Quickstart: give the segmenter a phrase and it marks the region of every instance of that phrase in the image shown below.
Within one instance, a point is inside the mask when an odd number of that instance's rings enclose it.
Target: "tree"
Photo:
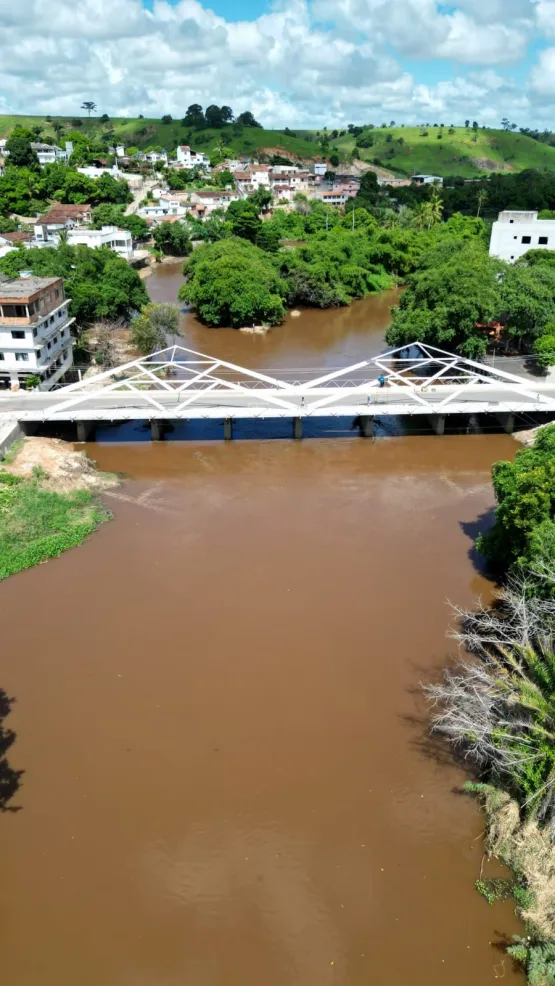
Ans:
[[[182,121],[182,125],[186,127],[191,127],[197,129],[202,129],[205,125],[206,121],[201,104],[191,104],[188,108],[184,118]]]
[[[534,343],[534,353],[536,356],[536,362],[539,367],[546,369],[555,365],[555,325],[546,326],[545,334],[536,339]]]
[[[144,355],[149,355],[154,352],[162,350],[168,347],[172,336],[179,335],[180,312],[178,307],[169,303],[158,304],[151,302],[143,307],[139,315],[135,316],[131,323],[131,339],[134,346]]]
[[[470,125],[470,123],[469,119],[466,119],[465,122],[465,129],[469,129]]]
[[[113,225],[121,229],[129,230],[134,241],[137,240],[146,239],[150,234],[149,227],[145,219],[135,214],[125,215],[120,206],[112,204],[107,203],[97,206],[93,211],[93,218],[92,227],[98,229],[102,228],[102,226]]]
[[[533,344],[534,339],[545,331],[547,325],[555,320],[555,267],[542,264],[527,266],[523,264],[509,265],[504,272],[500,287],[500,310],[507,313],[506,328],[509,334],[517,339],[521,347],[529,350]]]
[[[182,257],[188,255],[192,249],[191,241],[187,227],[182,222],[162,222],[156,228],[154,232],[154,243],[156,248],[165,254]]]
[[[165,125],[172,123],[172,116],[169,114],[164,114],[161,119],[161,123]]]
[[[88,112],[88,116],[90,119],[91,112],[95,112],[97,107],[95,101],[85,101],[80,107]]]
[[[38,156],[31,146],[33,136],[31,132],[21,127],[15,127],[7,141],[5,150],[9,152],[9,163],[10,167],[27,168],[32,171],[40,171],[40,165]]]
[[[37,276],[55,276],[64,278],[67,295],[71,298],[70,313],[77,321],[78,327],[86,326],[99,319],[128,319],[133,312],[138,310],[149,300],[143,282],[135,270],[122,258],[106,247],[94,249],[84,246],[62,245],[56,249],[48,248],[35,248],[12,251],[0,260],[0,271],[15,278],[21,270],[29,270]]]
[[[226,121],[223,118],[221,109],[217,105],[212,104],[206,108],[205,115],[206,125],[213,128],[219,128],[223,126]]]
[[[476,198],[477,207],[477,211],[476,215],[478,218],[483,207],[486,203],[488,198],[488,193],[484,188],[480,188],[478,192]]]
[[[55,121],[52,125],[54,131],[57,139],[59,141],[61,136],[65,129],[65,126],[59,121]]]
[[[179,298],[192,304],[203,321],[212,326],[244,327],[264,323],[273,325],[282,321],[285,315],[283,298],[285,287],[269,255],[246,240],[233,237],[197,249],[183,267],[189,280],[179,290]]]
[[[502,310],[497,274],[504,265],[488,256],[484,244],[447,235],[443,241],[427,252],[421,260],[419,270],[408,279],[408,287],[392,314],[392,321],[386,333],[386,341],[393,346],[408,344],[416,339],[456,351],[469,357],[476,357],[485,352],[488,337],[477,326],[490,323]]]
[[[433,704],[432,727],[464,755],[465,760],[474,766],[485,780],[493,782],[514,797],[525,818],[553,828],[555,823],[555,656],[553,645],[553,603],[530,597],[528,580],[523,576],[499,594],[498,606],[492,611],[481,606],[474,612],[456,610],[461,626],[453,636],[472,658],[460,660],[455,668],[446,671],[441,683],[427,687],[426,691]],[[554,576],[551,569],[544,580],[548,593]],[[536,980],[547,985],[551,977]]]
[[[510,121],[505,117],[506,118],[503,118],[501,122],[501,126],[504,131],[509,131],[511,127]]]
[[[533,449],[518,450],[513,462],[497,462],[491,471],[495,496],[497,503],[494,526],[485,534],[480,535],[477,541],[477,548],[488,560],[494,572],[500,575],[517,574],[547,561],[554,567],[555,563],[555,425],[550,425],[538,432]],[[555,594],[555,585],[550,594]]]
[[[221,118],[223,123],[232,123],[234,119],[234,113],[230,106],[223,105],[220,110],[221,114]]]
[[[231,224],[231,228],[233,236],[249,240],[254,242],[262,223],[259,216],[259,208],[253,203],[248,200],[234,201],[229,205],[226,215],[227,221]]]
[[[253,115],[251,111],[246,111],[237,116],[236,122],[241,125],[248,127],[256,127],[261,128],[261,124],[257,122]]]

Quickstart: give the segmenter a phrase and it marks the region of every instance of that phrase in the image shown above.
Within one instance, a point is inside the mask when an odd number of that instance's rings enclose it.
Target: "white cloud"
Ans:
[[[330,125],[394,118],[399,122],[419,122],[427,115],[449,124],[470,117],[495,126],[505,114],[526,125],[536,102],[542,115],[547,94],[555,92],[552,48],[544,52],[531,79],[529,94],[521,94],[508,77],[492,69],[516,63],[523,55],[534,24],[555,37],[555,0],[455,0],[442,4],[433,0],[312,0],[286,0],[252,21],[229,22],[195,0],[155,0],[150,11],[137,0],[31,0],[0,0],[0,107],[1,111],[77,114],[83,100],[94,99],[100,111],[115,115],[183,115],[189,103],[228,103],[238,112],[249,108],[269,126]],[[461,69],[457,77],[426,83],[426,59],[457,61]],[[402,65],[407,57],[423,67],[417,78]]]

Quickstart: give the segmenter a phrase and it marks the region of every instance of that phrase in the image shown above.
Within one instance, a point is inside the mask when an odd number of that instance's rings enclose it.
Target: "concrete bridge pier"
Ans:
[[[432,428],[437,435],[444,435],[445,431],[445,415],[435,414],[437,415],[429,415],[429,421]]]
[[[233,434],[233,418],[224,418],[224,440],[228,441],[232,440]]]
[[[367,415],[361,415],[358,420],[359,429],[361,437],[369,438],[373,437],[373,416]]]
[[[96,421],[91,421],[81,420],[76,422],[77,428],[77,443],[86,442],[90,440],[94,440],[96,428]]]
[[[495,414],[496,419],[507,434],[512,434],[514,430],[515,418],[514,413],[509,412],[505,413]]]
[[[160,419],[152,419],[150,423],[151,431],[151,441],[160,441],[163,439],[164,425],[164,421]]]
[[[293,420],[293,437],[296,441],[302,439],[303,435],[303,426],[301,417],[294,417]]]

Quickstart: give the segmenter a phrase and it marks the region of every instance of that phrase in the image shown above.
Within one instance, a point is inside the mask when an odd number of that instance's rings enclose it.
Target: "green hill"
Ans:
[[[232,124],[226,125],[220,130],[208,128],[199,130],[186,128],[177,120],[163,125],[159,119],[113,118],[103,124],[99,118],[81,118],[81,126],[75,128],[72,123],[73,117],[53,117],[47,122],[44,117],[32,116],[0,116],[0,137],[6,137],[16,125],[32,128],[39,125],[42,129],[42,135],[55,137],[54,124],[60,123],[66,130],[76,129],[92,138],[100,136],[108,131],[113,133],[112,141],[141,149],[155,145],[171,151],[180,143],[189,144],[196,150],[211,153],[221,139],[225,138],[230,154],[248,154],[265,148],[285,151],[302,158],[321,157],[317,143],[287,135],[277,130],[267,130],[255,127],[238,127]]]
[[[398,175],[426,173],[442,176],[457,175],[469,178],[492,172],[515,172],[530,168],[555,168],[555,147],[540,143],[525,135],[498,130],[479,130],[475,133],[462,127],[452,128],[391,127],[387,128],[365,128],[359,139],[372,141],[371,147],[357,147],[360,160],[379,165]],[[60,124],[66,133],[73,128],[93,138],[109,133],[109,141],[139,148],[158,147],[173,150],[179,142],[189,144],[196,150],[212,153],[223,138],[230,156],[253,154],[261,150],[277,153],[285,152],[297,158],[310,159],[322,157],[317,131],[299,130],[294,137],[281,131],[229,124],[220,129],[208,128],[198,130],[184,127],[178,120],[163,124],[160,119],[114,118],[104,122],[99,118],[81,117],[79,129],[74,126],[75,118],[63,117],[15,116],[0,116],[0,137],[7,136],[16,125],[42,127],[42,135],[56,137],[55,125]],[[338,153],[342,165],[350,161],[356,142],[354,136],[348,134],[335,140],[330,139],[327,155]]]
[[[488,172],[513,172],[531,168],[555,168],[555,148],[539,142],[525,135],[498,130],[479,130],[475,133],[462,127],[452,128],[391,127],[367,129],[359,137],[372,139],[372,147],[358,149],[361,160],[381,165],[401,175],[425,173],[441,176],[457,175],[470,178]],[[351,154],[355,147],[355,138],[348,134],[330,143],[334,150],[343,157]]]

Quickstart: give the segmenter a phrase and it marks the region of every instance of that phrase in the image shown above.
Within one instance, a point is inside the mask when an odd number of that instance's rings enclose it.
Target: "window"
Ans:
[[[15,356],[16,361],[29,361],[29,354],[27,353],[16,353]]]
[[[0,351],[0,361],[4,361],[5,359],[4,353],[1,353]]]
[[[522,236],[522,238],[521,242],[524,244],[530,244],[531,242],[531,236]]]
[[[37,334],[37,330],[35,327],[32,332],[33,339],[34,338],[36,338]]]
[[[514,238],[515,241],[517,238],[518,238],[516,234],[513,238]]]
[[[21,330],[12,330],[11,335],[13,340],[14,339],[24,339],[25,337],[25,332]]]
[[[508,221],[512,224],[513,222],[514,224],[514,220],[512,219]]]
[[[52,341],[54,345],[56,345],[58,341],[58,336],[56,335],[53,339]]]
[[[547,245],[550,239],[546,236],[540,236],[538,241],[539,245]]]
[[[14,305],[6,304],[2,306],[3,312],[4,317],[17,318],[23,318],[27,317],[26,305]]]

